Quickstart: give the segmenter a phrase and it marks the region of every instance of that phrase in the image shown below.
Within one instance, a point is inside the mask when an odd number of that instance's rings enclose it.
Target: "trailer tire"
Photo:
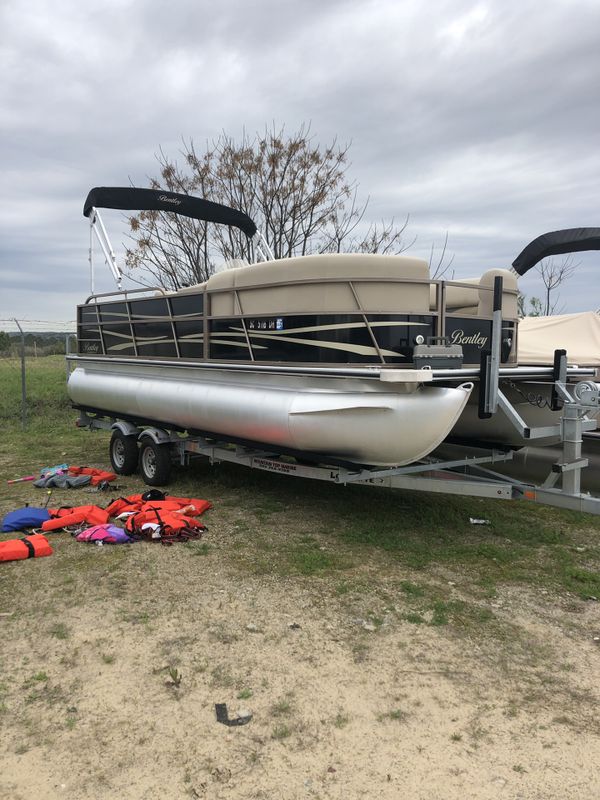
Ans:
[[[144,481],[147,485],[154,486],[163,486],[169,483],[171,468],[171,463],[170,446],[167,444],[160,445],[147,438],[142,441],[139,454],[139,470]]]
[[[119,430],[114,430],[110,442],[109,449],[110,461],[114,472],[120,475],[131,475],[137,470],[139,458],[137,440],[135,436],[129,435],[125,435]]]

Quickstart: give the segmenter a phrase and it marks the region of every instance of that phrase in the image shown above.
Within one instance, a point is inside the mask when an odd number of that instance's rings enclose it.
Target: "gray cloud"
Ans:
[[[176,3],[112,0],[93,6],[66,0],[53,5],[37,0],[29,3],[5,2],[0,9],[0,169],[4,191],[0,212],[0,319],[9,314],[72,319],[74,305],[88,292],[87,227],[80,211],[89,187],[100,184],[144,184],[156,170],[155,154],[161,146],[170,156],[180,149],[182,136],[200,144],[224,130],[235,135],[284,123],[291,130],[308,121],[319,141],[351,141],[352,174],[359,182],[362,195],[370,195],[370,219],[411,216],[410,233],[418,238],[412,252],[428,256],[432,241],[441,243],[447,230],[456,276],[475,275],[487,267],[508,264],[529,240],[548,229],[599,224],[600,152],[596,143],[600,121],[600,6],[593,0],[534,2],[430,2],[382,0],[326,3],[314,0],[211,3],[185,0]],[[600,272],[597,255],[584,255],[578,275],[560,292],[568,311],[600,306]],[[110,218],[116,244],[125,238],[121,215]],[[528,276],[521,285],[530,294],[540,293],[540,285]],[[99,280],[101,288],[112,289],[107,271]]]

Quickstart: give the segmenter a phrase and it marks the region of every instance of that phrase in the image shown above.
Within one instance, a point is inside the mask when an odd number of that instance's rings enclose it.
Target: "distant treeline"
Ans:
[[[25,354],[28,356],[43,356],[61,354],[65,354],[66,350],[66,338],[68,334],[53,332],[39,332],[37,333],[26,333],[24,338],[25,342]],[[21,352],[21,334],[17,332],[8,333],[0,330],[0,356],[5,357],[18,356]]]

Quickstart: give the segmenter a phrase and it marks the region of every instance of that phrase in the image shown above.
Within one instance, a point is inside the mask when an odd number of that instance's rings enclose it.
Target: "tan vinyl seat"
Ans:
[[[479,278],[460,279],[455,282],[446,282],[446,313],[491,317],[493,313],[493,294],[494,280],[496,276],[501,276],[503,280],[502,312],[505,318],[517,318],[518,294],[517,279],[515,275],[506,269],[492,269],[487,271]],[[431,284],[430,293],[430,307],[432,311],[436,308],[436,286]]]
[[[478,314],[485,316],[491,316],[493,313],[493,296],[494,280],[497,275],[503,278],[502,309],[503,316],[510,318],[517,318],[518,314],[518,294],[517,277],[509,271],[504,269],[492,269],[485,272],[481,277],[480,282],[479,303]]]
[[[479,278],[469,278],[467,279],[460,279],[456,282],[446,281],[446,311],[454,313],[459,310],[463,310],[467,313],[472,313],[476,315],[479,301]],[[432,284],[430,288],[430,310],[436,310],[436,285]]]
[[[169,296],[176,295],[193,294],[197,294],[203,291],[206,287],[206,282],[194,284],[175,291],[171,291],[164,293]]]
[[[367,254],[324,254],[282,259],[224,271],[213,275],[206,284],[211,296],[211,311],[212,315],[306,313],[348,313],[358,311],[397,313],[429,313],[429,268],[425,260],[402,256],[390,256]],[[391,282],[394,278],[403,280]]]

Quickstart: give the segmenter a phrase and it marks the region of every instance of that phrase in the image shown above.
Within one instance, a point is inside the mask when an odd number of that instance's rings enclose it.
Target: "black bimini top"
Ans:
[[[574,228],[545,233],[529,243],[511,264],[519,276],[523,275],[540,261],[548,256],[592,250],[600,250],[600,228]]]
[[[223,224],[241,229],[250,238],[257,232],[257,227],[250,217],[242,212],[217,203],[189,195],[160,190],[136,188],[106,187],[95,187],[89,192],[84,205],[83,214],[88,218],[93,207],[136,211],[149,210],[169,211],[196,219]]]

